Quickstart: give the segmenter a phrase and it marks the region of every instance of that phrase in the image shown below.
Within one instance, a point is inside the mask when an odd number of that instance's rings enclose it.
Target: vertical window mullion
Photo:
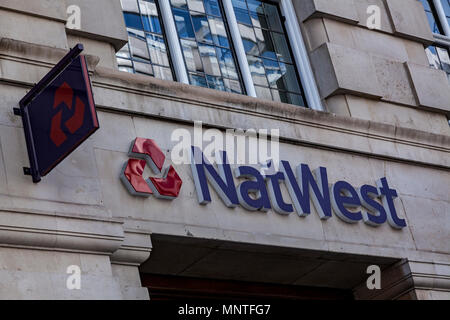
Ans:
[[[150,49],[148,45],[147,38],[147,32],[145,31],[144,22],[144,18],[142,12],[141,4],[139,0],[138,2],[138,6],[140,17],[142,23],[144,34],[146,44],[146,48],[148,53],[149,58],[150,56],[150,60],[152,63],[151,58]],[[153,75],[155,75],[155,74],[153,67],[153,63],[152,65]]]
[[[245,88],[248,95],[253,97],[257,97],[247,58],[243,44],[235,14],[231,0],[223,0],[223,5],[228,23],[229,28],[234,46],[236,52],[235,52],[238,62],[242,76]]]
[[[189,80],[186,67],[184,60],[180,42],[179,39],[171,7],[170,0],[159,0],[159,4],[160,6],[163,23],[166,30],[166,35],[167,41],[169,45],[170,53],[175,73],[178,81],[185,84],[189,84]]]
[[[442,5],[441,0],[433,0],[434,6],[437,12],[440,22],[441,25],[443,29],[444,33],[447,37],[450,37],[450,28],[444,9]]]
[[[292,50],[294,55],[294,59],[300,74],[301,80],[307,101],[311,109],[324,111],[323,107],[310,63],[307,50],[303,39],[301,35],[301,31],[297,19],[293,5],[291,0],[280,0],[280,6],[282,13],[286,19],[285,24],[287,31],[288,37],[290,41]]]

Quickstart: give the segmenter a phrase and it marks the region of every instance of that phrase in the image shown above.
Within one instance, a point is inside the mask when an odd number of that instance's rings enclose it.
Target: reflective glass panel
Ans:
[[[124,18],[128,33],[129,42],[116,54],[119,70],[132,73],[139,73],[167,80],[173,80],[172,72],[170,68],[170,62],[157,4],[154,0],[121,0],[122,7],[124,14]]]
[[[248,62],[258,97],[297,105],[301,106],[305,106],[301,85],[282,22],[280,10],[277,5],[267,1],[255,0],[232,0],[235,13],[237,17],[239,29],[247,56]]]
[[[426,53],[431,67],[432,67],[436,69],[445,71],[450,82],[450,56],[449,51],[447,48],[435,46],[431,46],[426,49]]]
[[[441,0],[447,20],[450,26],[450,0]]]
[[[231,48],[231,43],[223,17],[222,8],[219,0],[196,0],[176,1],[172,0],[172,9],[176,24],[185,62],[189,75],[189,79],[191,84],[223,91],[239,93],[243,93],[243,88],[237,68],[237,64]]]
[[[438,17],[434,7],[433,0],[417,0],[421,2],[424,7],[430,26],[433,32],[434,33],[443,34],[443,31],[442,31],[440,26]]]

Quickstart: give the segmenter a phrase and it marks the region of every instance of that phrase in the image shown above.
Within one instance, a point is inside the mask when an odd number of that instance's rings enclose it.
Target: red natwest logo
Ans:
[[[75,97],[75,108],[73,116],[65,122],[65,125],[71,134],[73,134],[81,128],[83,124],[85,108],[85,105],[79,97]],[[50,137],[53,143],[58,147],[62,145],[67,139],[67,135],[63,132],[61,124],[62,120],[63,110],[59,110],[59,112],[53,116],[51,123]],[[54,100],[53,109],[56,109],[62,102],[70,110],[72,110],[74,97],[73,89],[65,82],[56,90]]]
[[[182,181],[172,165],[163,170],[165,160],[165,156],[154,140],[140,138],[136,138],[132,144],[128,155],[131,159],[124,166],[120,177],[125,186],[132,195],[147,197],[154,195],[158,198],[167,199],[173,199],[178,197],[182,185]],[[162,174],[163,178],[148,178],[146,181],[142,175],[147,164],[155,174]]]

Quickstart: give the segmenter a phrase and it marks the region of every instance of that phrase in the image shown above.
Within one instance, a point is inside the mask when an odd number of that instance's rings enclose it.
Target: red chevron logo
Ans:
[[[154,140],[141,138],[136,138],[130,148],[128,155],[131,159],[124,165],[120,176],[121,180],[131,195],[146,197],[153,195],[158,198],[171,200],[178,197],[180,191],[182,186],[182,181],[172,165],[163,170],[165,159],[164,154]],[[143,174],[147,164],[155,174],[162,175],[161,179],[151,177],[145,180]]]
[[[79,130],[83,125],[85,109],[85,105],[78,96],[75,99],[75,110],[73,115],[70,119],[65,122],[65,125],[71,134],[73,134]],[[54,100],[53,109],[56,109],[62,102],[70,110],[72,110],[73,103],[74,97],[73,89],[65,81],[55,92]],[[54,115],[51,122],[50,138],[54,144],[58,147],[62,145],[67,139],[67,137],[62,128],[61,124],[63,111],[59,109],[59,112]]]

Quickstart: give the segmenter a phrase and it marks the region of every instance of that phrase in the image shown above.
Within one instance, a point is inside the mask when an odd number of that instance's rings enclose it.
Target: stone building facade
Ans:
[[[431,29],[422,2],[415,0],[309,0],[273,1],[289,24],[284,29],[303,90],[305,107],[264,98],[248,77],[254,70],[234,56],[244,95],[191,85],[185,67],[176,60],[180,52],[169,31],[164,41],[174,45],[168,51],[172,81],[135,73],[136,69],[119,70],[117,59],[130,37],[120,0],[0,0],[0,299],[150,299],[155,275],[177,279],[201,279],[268,284],[318,291],[318,297],[335,289],[355,299],[450,299],[450,132],[448,118],[450,114],[450,87],[446,72],[432,67],[426,49],[436,44],[448,51],[450,35],[439,35]],[[312,168],[327,167],[329,184],[344,180],[356,187],[374,183],[384,176],[399,195],[394,204],[398,215],[407,225],[399,230],[386,223],[376,227],[361,222],[350,224],[337,217],[322,221],[314,205],[310,216],[300,217],[298,213],[251,212],[242,207],[228,208],[210,185],[212,203],[200,205],[190,165],[173,165],[183,182],[179,197],[173,200],[132,196],[120,181],[120,173],[128,158],[129,145],[138,137],[155,140],[166,157],[166,166],[171,164],[171,151],[177,144],[170,138],[176,128],[192,132],[197,120],[210,129],[279,129],[280,157],[294,165],[305,163]],[[84,44],[101,128],[38,184],[23,174],[23,167],[29,166],[21,119],[12,113],[21,98],[77,43]],[[368,265],[378,265],[382,269],[380,290],[368,290],[366,284]],[[71,290],[67,288],[68,266],[80,266],[82,288]],[[80,29],[67,28],[67,8],[72,5],[81,9]],[[379,8],[380,28],[368,28],[369,6]],[[157,7],[166,33],[170,27],[166,14],[169,1],[160,0]],[[219,7],[229,13],[236,1],[224,0]],[[228,15],[227,35],[237,26]],[[232,47],[237,51],[245,49],[234,37]],[[282,192],[288,202],[288,191],[283,184]]]

